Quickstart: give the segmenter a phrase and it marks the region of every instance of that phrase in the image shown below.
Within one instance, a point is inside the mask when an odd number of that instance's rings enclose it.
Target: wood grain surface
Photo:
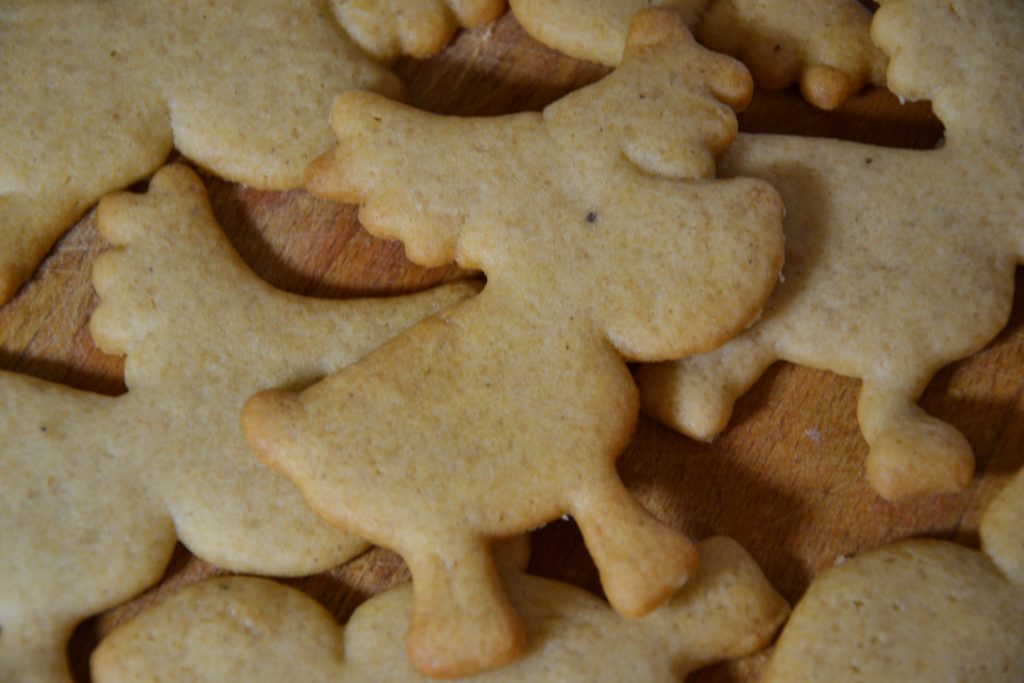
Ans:
[[[618,468],[631,489],[655,514],[698,538],[722,533],[734,537],[752,553],[776,587],[791,601],[797,601],[814,575],[837,561],[891,540],[915,536],[952,538],[973,544],[980,510],[1022,461],[1024,432],[1024,296],[1018,294],[1009,326],[984,352],[941,371],[921,401],[925,409],[964,432],[979,461],[973,486],[963,494],[934,496],[892,505],[873,494],[862,476],[867,449],[854,418],[859,383],[827,373],[781,364],[774,365],[738,405],[729,429],[711,445],[695,443],[644,417]],[[257,273],[278,287],[306,295],[342,297],[408,292],[467,275],[453,267],[426,270],[406,262],[401,245],[372,238],[358,226],[353,207],[324,202],[301,192],[261,192],[205,177],[216,215],[239,252]],[[0,313],[0,367],[108,395],[123,392],[122,361],[94,348],[86,324],[96,301],[89,279],[93,259],[107,247],[96,231],[91,211],[61,240],[37,274]],[[403,61],[396,68],[409,85],[409,102],[426,110],[459,115],[486,115],[538,109],[567,92],[603,76],[605,69],[557,55],[528,38],[509,15],[492,26],[463,34],[443,54],[426,61]],[[862,95],[830,115],[807,106],[793,92],[759,93],[741,119],[742,130],[832,136],[896,146],[932,147],[943,131],[926,104],[902,106],[888,93],[876,91]],[[338,569],[291,583],[317,598],[342,621],[367,597],[409,576],[397,555],[378,549]],[[77,680],[88,681],[88,654],[105,633],[176,588],[219,572],[179,546],[162,584],[130,603],[81,624],[68,651]],[[600,591],[597,576],[574,523],[559,521],[533,534],[532,571]],[[694,675],[692,681],[743,683],[756,681],[766,654],[744,661],[720,665]]]

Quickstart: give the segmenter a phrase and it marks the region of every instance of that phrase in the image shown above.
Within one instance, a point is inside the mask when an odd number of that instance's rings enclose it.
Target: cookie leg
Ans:
[[[573,502],[571,509],[599,571],[605,593],[613,608],[626,617],[641,617],[669,600],[695,573],[697,566],[697,551],[694,545],[680,532],[662,523],[646,511],[622,485],[613,470],[604,480],[591,486],[577,486],[578,496]]]
[[[888,500],[897,500],[916,495],[964,490],[970,483],[973,474],[974,460],[971,448],[964,436],[952,426],[927,414],[914,402],[920,392],[878,385],[866,380],[862,388],[858,404],[858,417],[862,431],[870,446],[866,467],[868,480],[875,491]]]
[[[730,419],[734,404],[757,380],[777,358],[772,352],[751,335],[737,337],[718,349],[679,361],[641,366],[636,373],[636,380],[640,390],[642,411],[687,436],[703,441],[710,441],[725,428]]]
[[[409,659],[417,669],[431,676],[459,677],[498,667],[519,657],[525,649],[525,629],[518,614],[508,601],[487,543],[482,539],[463,538],[446,542],[443,548],[433,548],[417,552],[403,552],[413,576],[414,594],[412,622],[407,641]]]

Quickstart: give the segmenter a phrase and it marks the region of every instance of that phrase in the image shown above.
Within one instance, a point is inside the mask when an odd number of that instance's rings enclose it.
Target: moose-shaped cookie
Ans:
[[[814,580],[783,632],[765,677],[765,683],[797,683],[826,680],[835,683],[927,683],[944,680],[1016,683],[1024,679],[1024,473],[1018,473],[987,508],[980,524],[981,552],[945,540],[913,539],[875,549],[839,564]]]
[[[398,551],[410,565],[416,597],[409,640],[410,658],[422,671],[437,675],[465,675],[507,662],[523,652],[523,626],[506,598],[489,553],[489,539],[521,532],[570,513],[579,524],[613,608],[629,616],[642,616],[669,598],[693,573],[698,559],[690,541],[646,512],[624,488],[613,465],[635,426],[639,399],[625,361],[678,357],[715,347],[752,320],[779,275],[782,205],[768,184],[752,180],[714,181],[714,159],[735,135],[736,119],[727,105],[745,104],[752,90],[749,75],[738,62],[698,47],[676,14],[653,9],[634,20],[623,65],[608,77],[537,112],[479,119],[435,116],[369,93],[353,92],[338,99],[333,114],[339,147],[312,166],[309,187],[316,193],[360,205],[360,219],[373,234],[400,239],[412,260],[426,265],[449,262],[483,270],[489,279],[482,293],[441,315],[427,319],[358,363],[299,394],[280,390],[258,394],[246,404],[242,419],[246,436],[261,459],[293,480],[319,514],[348,531]]]
[[[929,98],[946,127],[943,145],[931,151],[892,149],[848,142],[785,136],[741,135],[720,164],[725,174],[761,177],[778,189],[787,203],[785,275],[756,324],[717,350],[671,364],[642,368],[638,375],[645,410],[688,435],[708,440],[726,426],[733,404],[773,362],[781,359],[863,380],[857,414],[868,445],[867,476],[874,489],[886,499],[962,489],[972,481],[973,457],[969,443],[954,427],[925,413],[916,402],[936,370],[985,346],[1006,323],[1012,304],[1015,266],[1024,260],[1024,197],[1020,190],[1024,159],[1024,85],[1019,76],[1024,70],[1024,3],[1019,1],[957,0],[886,0],[873,20],[873,37],[890,56],[887,79],[894,92],[909,99]]]
[[[197,555],[230,570],[279,575],[308,574],[335,566],[366,548],[365,542],[343,534],[313,515],[291,483],[260,465],[248,451],[237,420],[245,398],[266,384],[302,386],[355,360],[417,320],[466,296],[475,289],[463,284],[390,300],[332,301],[305,298],[273,289],[250,272],[217,226],[199,179],[188,168],[171,166],[156,174],[146,195],[117,194],[102,201],[98,221],[101,232],[120,248],[99,258],[93,275],[102,302],[91,319],[94,338],[106,351],[126,354],[125,379],[129,392],[119,397],[102,396],[12,373],[0,373],[0,661],[0,681],[66,682],[65,643],[78,620],[124,601],[159,580],[178,538]]]
[[[91,663],[96,683],[137,683],[160,680],[164,683],[214,683],[235,680],[257,683],[291,680],[360,683],[424,683],[430,680],[412,668],[403,650],[403,635],[408,626],[412,590],[407,584],[377,595],[359,607],[343,629],[322,606],[298,591],[264,579],[219,577],[189,587],[111,633],[99,646]],[[701,565],[695,578],[669,602],[642,619],[630,622],[617,615],[604,601],[572,585],[524,574],[505,554],[503,572],[513,602],[523,614],[530,642],[524,658],[508,666],[472,678],[480,683],[617,683],[628,680],[649,683],[680,683],[691,671],[719,660],[746,656],[764,647],[789,611],[785,601],[775,592],[746,551],[730,538],[719,537],[700,542]]]

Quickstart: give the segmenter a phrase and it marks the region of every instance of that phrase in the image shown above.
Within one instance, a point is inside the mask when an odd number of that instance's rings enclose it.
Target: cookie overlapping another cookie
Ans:
[[[856,0],[660,0],[653,3],[649,0],[510,0],[511,9],[525,29],[539,41],[572,56],[614,66],[620,61],[630,18],[637,12],[652,5],[670,7],[680,12],[705,46],[738,57],[749,67],[758,86],[778,90],[798,82],[807,101],[826,109],[836,108],[867,84],[884,85],[884,57],[867,36],[871,14]]]
[[[382,62],[389,63],[404,55],[425,58],[439,51],[451,38],[459,27],[473,28],[495,21],[504,12],[505,0],[334,0],[340,19],[353,39],[366,51]]]
[[[720,163],[724,175],[756,176],[769,181],[782,195],[787,206],[785,275],[757,324],[717,350],[672,364],[642,368],[637,375],[646,411],[696,439],[710,439],[726,426],[733,404],[775,360],[786,360],[863,380],[857,417],[868,444],[867,476],[874,489],[887,499],[963,489],[971,482],[974,461],[969,443],[954,427],[925,413],[915,402],[939,367],[984,348],[1006,323],[1012,304],[1015,267],[1024,260],[1024,200],[1019,189],[1024,150],[1017,142],[1024,133],[1024,89],[1018,76],[1024,69],[1024,53],[1019,38],[1024,28],[1024,3],[959,0],[940,4],[924,0],[887,0],[875,16],[872,35],[890,55],[888,82],[895,93],[911,99],[928,98],[947,129],[942,147],[928,151],[893,149],[833,140],[767,135],[741,135]]]
[[[167,2],[148,0],[19,0],[5,3],[0,16],[0,162],[0,304],[8,300],[71,223],[105,193],[125,187],[157,170],[174,146],[187,157],[223,177],[255,187],[280,189],[300,187],[308,161],[329,148],[332,140],[326,113],[336,94],[356,86],[398,96],[403,88],[397,77],[362,53],[344,34],[325,0],[254,0]]]
[[[462,284],[391,300],[332,301],[307,298],[275,290],[250,272],[216,225],[199,179],[188,168],[172,166],[157,173],[145,195],[123,194],[106,198],[100,206],[99,229],[120,248],[101,257],[93,272],[102,303],[91,320],[95,339],[107,351],[126,354],[127,395],[105,397],[10,373],[0,373],[0,647],[0,681],[66,681],[65,644],[76,621],[126,600],[160,579],[178,537],[199,556],[231,570],[280,575],[308,574],[335,566],[367,548],[364,541],[344,535],[315,516],[289,482],[264,468],[249,453],[237,423],[241,406],[251,393],[266,385],[304,385],[359,358],[412,323],[470,294],[476,288]]]
[[[409,644],[412,663],[432,675],[465,675],[512,660],[523,652],[522,626],[504,594],[489,554],[489,539],[524,531],[568,513],[577,518],[612,606],[625,615],[642,616],[672,595],[694,572],[697,554],[689,541],[645,512],[622,485],[613,463],[628,441],[637,416],[637,395],[625,361],[677,357],[711,348],[749,324],[777,279],[781,256],[781,202],[768,184],[751,180],[714,181],[714,159],[735,135],[736,117],[726,104],[743,105],[752,93],[749,76],[741,64],[698,47],[676,14],[651,10],[634,21],[624,62],[612,75],[537,112],[478,120],[434,116],[369,93],[351,93],[336,102],[334,121],[340,145],[311,168],[310,186],[316,194],[360,204],[360,219],[373,234],[402,240],[412,261],[430,265],[452,261],[489,275],[484,292],[439,316],[429,318],[354,365],[299,394],[283,391],[261,392],[245,405],[244,431],[260,458],[295,481],[313,507],[331,522],[400,553],[410,565],[416,594]]]
[[[403,651],[403,637],[410,620],[411,587],[407,584],[374,597],[359,607],[344,629],[316,602],[297,591],[266,580],[246,578],[218,579],[191,586],[107,636],[93,657],[93,676],[97,683],[155,682],[192,683],[243,680],[253,683],[286,680],[414,683],[430,680],[412,668]],[[507,567],[503,573],[513,602],[525,617],[530,643],[524,658],[506,667],[472,677],[482,683],[591,683],[628,681],[678,683],[690,672],[715,661],[754,653],[766,644],[788,612],[787,604],[771,587],[751,557],[733,540],[720,536],[700,543],[701,567],[691,583],[667,603],[643,619],[631,623],[613,612],[602,600],[571,585],[531,576]]]

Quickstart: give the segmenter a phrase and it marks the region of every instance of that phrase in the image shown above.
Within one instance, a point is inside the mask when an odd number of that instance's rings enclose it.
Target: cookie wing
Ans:
[[[410,260],[425,265],[442,265],[463,256],[459,243],[466,228],[524,221],[527,208],[522,198],[531,196],[537,168],[544,168],[545,136],[539,114],[529,113],[488,118],[462,118],[429,114],[368,92],[351,91],[337,98],[332,115],[339,146],[313,163],[307,174],[307,190],[337,201],[360,204],[360,222],[375,235],[403,241]],[[479,264],[461,262],[468,268]]]
[[[106,198],[101,205],[98,223],[101,233],[118,248],[99,258],[92,276],[101,301],[91,320],[91,331],[98,344],[109,353],[126,354],[126,382],[131,390],[165,385],[176,381],[228,381],[240,374],[252,374],[253,357],[261,354],[266,387],[275,385],[272,375],[291,365],[305,367],[275,381],[288,384],[307,382],[332,368],[350,363],[432,311],[445,307],[475,291],[475,285],[461,284],[407,297],[337,301],[307,298],[277,290],[254,274],[242,260],[218,226],[198,176],[183,166],[169,166],[154,176],[146,195],[124,193]]]

